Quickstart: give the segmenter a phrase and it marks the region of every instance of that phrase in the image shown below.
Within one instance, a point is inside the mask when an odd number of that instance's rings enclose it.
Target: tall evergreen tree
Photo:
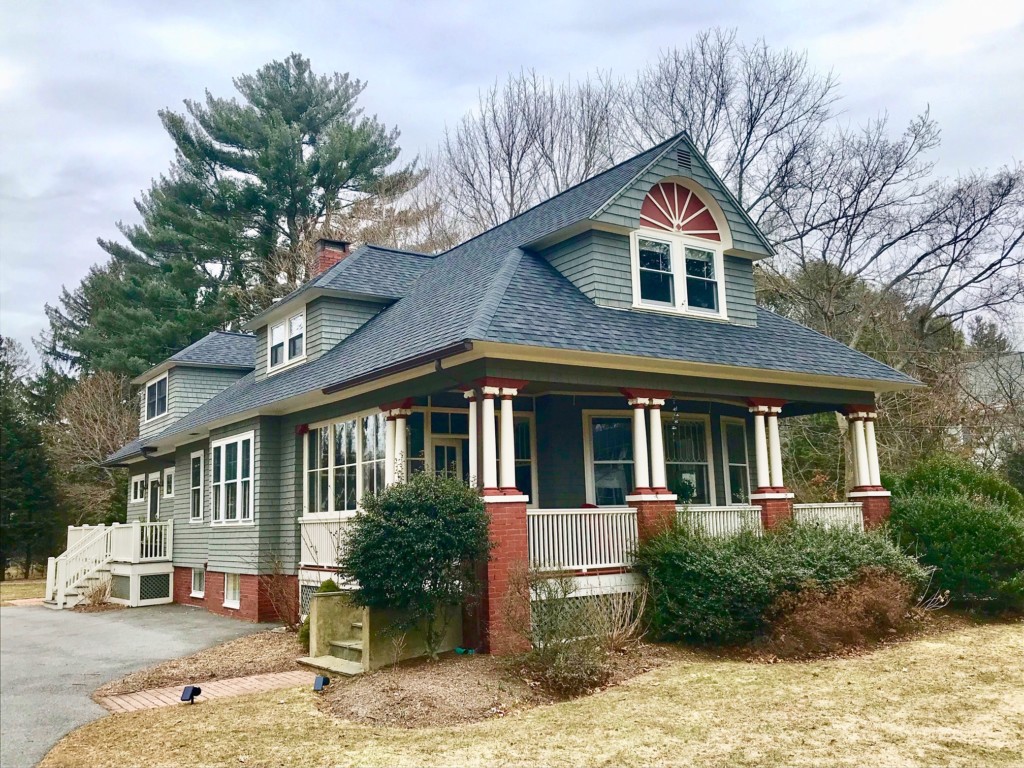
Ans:
[[[395,170],[399,132],[362,113],[356,102],[366,85],[344,73],[317,75],[303,56],[294,54],[233,80],[241,98],[219,98],[208,92],[204,101],[185,101],[185,113],[163,110],[159,117],[176,146],[174,163],[135,204],[142,220],[138,225],[118,225],[126,242],[99,240],[111,262],[93,269],[77,289],[63,292],[59,306],[47,308],[51,327],[48,355],[76,369],[135,375],[216,327],[223,327],[264,307],[252,301],[252,294],[269,301],[307,278],[304,253],[320,232],[343,234],[354,227],[348,214],[353,205],[383,187],[412,189],[422,177],[413,163]]]

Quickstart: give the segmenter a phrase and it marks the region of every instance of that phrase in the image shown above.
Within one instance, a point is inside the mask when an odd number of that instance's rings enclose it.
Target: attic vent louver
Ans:
[[[677,163],[677,167],[682,170],[691,170],[691,156],[690,152],[684,149],[677,149],[676,155]]]

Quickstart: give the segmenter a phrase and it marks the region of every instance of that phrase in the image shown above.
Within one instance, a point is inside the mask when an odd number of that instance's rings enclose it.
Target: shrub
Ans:
[[[987,499],[1024,513],[1024,495],[997,473],[984,470],[964,459],[947,454],[939,454],[915,465],[903,475],[887,478],[886,487],[891,488],[894,498],[904,498],[914,496],[932,495],[961,498]]]
[[[897,543],[909,551],[915,551],[922,563],[935,568],[934,585],[941,590],[949,590],[953,600],[962,602],[987,610],[1024,611],[1024,514],[989,498],[930,494],[894,498],[889,530]]]
[[[853,579],[863,568],[875,568],[891,574],[916,589],[924,584],[927,573],[881,534],[809,525],[790,525],[758,536],[749,531],[732,537],[714,538],[678,526],[640,545],[635,566],[648,585],[647,615],[652,632],[662,639],[718,644],[750,641],[766,629],[768,609],[784,594],[812,586],[826,590]]]
[[[862,570],[852,581],[842,583],[830,590],[812,586],[793,592],[782,593],[768,611],[768,636],[765,646],[768,651],[782,658],[802,658],[829,653],[886,637],[906,625],[912,614],[915,589],[904,580],[889,572],[871,568]]]
[[[298,632],[298,639],[304,649],[308,654],[310,647],[310,616],[308,613],[299,625]],[[331,579],[327,578],[322,582],[317,590],[317,593],[335,592],[339,591],[337,584]]]
[[[425,646],[433,659],[446,632],[452,606],[460,604],[477,590],[476,564],[487,557],[490,545],[488,537],[489,518],[479,494],[456,479],[427,473],[412,475],[408,482],[393,484],[379,493],[363,497],[363,512],[353,519],[347,547],[342,557],[341,572],[358,584],[351,594],[356,605],[396,611],[402,616],[391,629],[400,632],[416,626],[423,626]]]

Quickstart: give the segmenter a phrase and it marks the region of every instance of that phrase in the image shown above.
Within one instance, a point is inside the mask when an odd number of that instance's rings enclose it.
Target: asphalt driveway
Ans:
[[[124,674],[237,637],[266,629],[268,625],[256,625],[211,614],[203,610],[177,605],[168,605],[87,614],[53,610],[40,606],[0,607],[0,765],[4,768],[29,768],[35,765],[58,740],[74,728],[108,714],[89,697],[97,687]]]

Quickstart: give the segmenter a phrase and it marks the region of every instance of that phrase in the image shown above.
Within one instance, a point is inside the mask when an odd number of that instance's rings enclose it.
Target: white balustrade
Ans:
[[[811,523],[821,525],[828,528],[848,528],[862,531],[864,527],[863,523],[862,504],[858,502],[844,502],[840,503],[804,504],[797,504],[793,505],[794,521],[798,523]]]
[[[300,527],[300,562],[301,566],[326,567],[335,568],[344,550],[350,517],[334,517],[326,518],[306,517],[299,519]]]
[[[637,522],[635,509],[627,508],[586,508],[582,509],[554,509],[528,510],[527,517],[530,565],[536,568],[553,570],[560,569],[582,571],[606,568],[630,567],[631,555],[637,543]]]
[[[733,505],[712,507],[677,507],[678,523],[688,526],[709,536],[727,536],[734,535],[746,530],[752,531],[758,535],[762,534],[761,510],[758,506]]]

